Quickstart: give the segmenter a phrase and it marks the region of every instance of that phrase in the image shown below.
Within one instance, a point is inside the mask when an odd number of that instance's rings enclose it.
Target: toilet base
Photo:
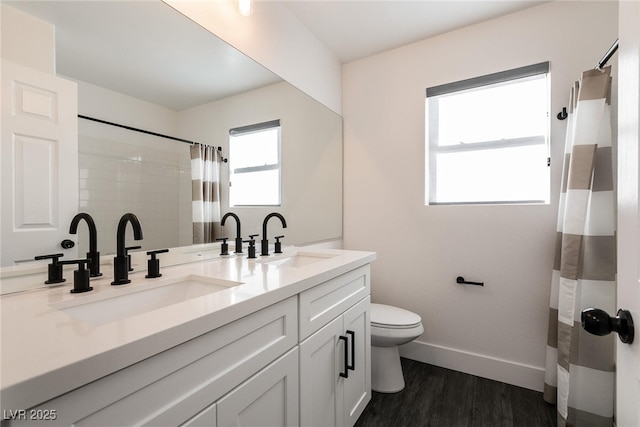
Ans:
[[[371,346],[371,364],[372,368],[371,379],[371,386],[373,391],[384,393],[395,393],[404,389],[405,385],[400,359],[398,346],[382,347]]]

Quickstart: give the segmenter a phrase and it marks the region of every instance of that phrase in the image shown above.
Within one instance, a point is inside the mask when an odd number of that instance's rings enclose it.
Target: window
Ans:
[[[438,204],[549,203],[550,183],[548,138],[549,118],[549,87],[548,82],[549,62],[538,64],[444,85],[427,89],[426,108],[427,169],[425,204]]]
[[[229,130],[229,161],[230,179],[229,206],[267,206],[280,204],[280,120],[271,121]]]

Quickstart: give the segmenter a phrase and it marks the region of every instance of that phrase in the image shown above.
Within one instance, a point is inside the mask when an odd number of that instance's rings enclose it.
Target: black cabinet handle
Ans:
[[[355,332],[353,331],[347,330],[346,333],[351,336],[351,360],[352,362],[349,366],[348,362],[346,366],[348,370],[354,370],[355,372]]]
[[[348,338],[345,336],[340,335],[338,340],[344,341],[344,372],[340,372],[340,377],[347,378],[348,378],[348,371],[349,367],[348,362],[348,355],[349,351],[348,346]]]

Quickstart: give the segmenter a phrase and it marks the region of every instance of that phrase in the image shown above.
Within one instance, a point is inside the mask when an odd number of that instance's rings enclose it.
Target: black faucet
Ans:
[[[90,260],[88,266],[90,273],[90,277],[97,277],[102,276],[100,269],[100,254],[97,250],[97,230],[93,218],[87,213],[77,213],[71,221],[69,232],[71,234],[77,234],[77,228],[80,221],[84,219],[88,226],[89,232],[89,251],[86,258]]]
[[[272,212],[266,216],[263,222],[263,234],[261,242],[261,256],[269,256],[268,245],[269,245],[267,237],[267,224],[270,218],[274,217],[278,217],[282,224],[283,228],[287,228],[286,220],[282,215],[276,212]]]
[[[140,223],[137,217],[131,213],[126,213],[120,219],[117,230],[117,255],[114,259],[114,279],[111,285],[120,285],[130,283],[128,276],[129,265],[125,245],[125,231],[127,222],[130,222],[133,228],[134,238],[136,240],[143,240],[143,235]]]
[[[228,212],[222,217],[221,222],[221,226],[225,226],[225,222],[228,217],[234,217],[236,224],[236,229],[235,248],[234,253],[243,253],[242,249],[242,245],[243,241],[241,231],[241,225],[239,217],[235,213]]]

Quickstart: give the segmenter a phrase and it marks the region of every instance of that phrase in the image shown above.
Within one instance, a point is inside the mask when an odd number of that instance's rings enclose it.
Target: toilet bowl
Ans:
[[[371,328],[371,374],[372,390],[384,393],[393,393],[401,391],[405,386],[399,353],[398,346],[412,341],[421,335],[424,331],[420,316],[410,311],[388,305],[371,303]]]

